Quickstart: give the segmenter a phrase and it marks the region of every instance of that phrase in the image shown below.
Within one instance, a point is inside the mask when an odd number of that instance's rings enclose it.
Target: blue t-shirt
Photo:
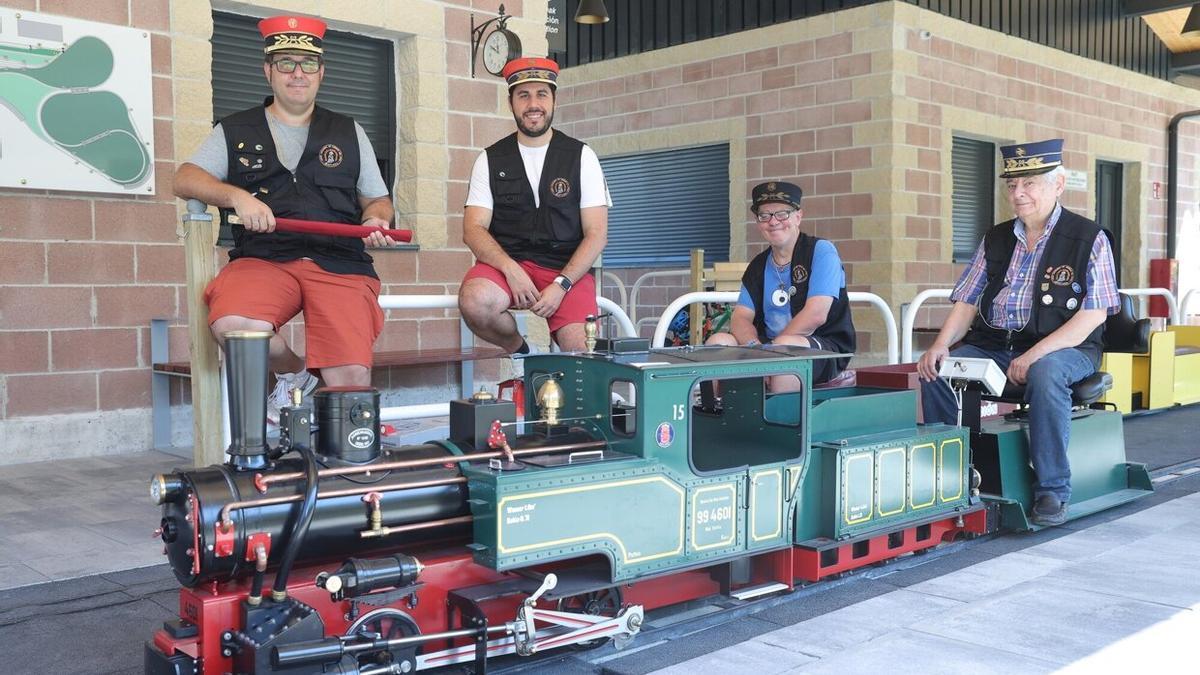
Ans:
[[[787,325],[791,319],[790,302],[782,306],[776,306],[771,300],[771,295],[777,290],[781,289],[785,291],[791,286],[790,270],[779,270],[769,255],[764,270],[763,298],[756,302],[751,297],[747,287],[742,286],[737,304],[755,311],[758,304],[762,306],[768,339],[774,339]],[[839,256],[834,245],[827,240],[819,240],[815,246],[808,290],[808,297],[822,296],[839,297],[840,291],[845,285],[845,276]]]

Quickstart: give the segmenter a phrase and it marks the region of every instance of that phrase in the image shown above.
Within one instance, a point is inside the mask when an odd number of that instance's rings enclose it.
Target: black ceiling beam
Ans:
[[[1189,7],[1197,4],[1197,0],[1122,0],[1124,15],[1143,15]]]
[[[1171,57],[1171,70],[1173,74],[1177,74],[1200,75],[1200,51],[1193,51],[1174,54]]]

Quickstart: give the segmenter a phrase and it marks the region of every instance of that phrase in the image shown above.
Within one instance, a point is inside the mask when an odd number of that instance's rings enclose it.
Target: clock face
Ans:
[[[483,63],[485,67],[491,74],[499,76],[509,59],[511,47],[507,32],[502,30],[495,30],[486,38],[483,48]]]

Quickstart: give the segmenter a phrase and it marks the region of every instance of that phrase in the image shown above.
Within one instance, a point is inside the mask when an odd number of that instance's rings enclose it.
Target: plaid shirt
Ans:
[[[1040,259],[1051,234],[1061,215],[1062,206],[1057,204],[1047,223],[1045,231],[1031,252],[1027,249],[1024,224],[1018,217],[1013,224],[1013,231],[1018,241],[1005,276],[1005,284],[995,296],[988,319],[991,325],[1002,330],[1021,330],[1030,319]],[[1097,236],[1091,251],[1087,270],[1088,286],[1081,309],[1106,309],[1108,314],[1116,314],[1119,308],[1119,299],[1114,270],[1114,263],[1107,236]],[[977,305],[986,285],[986,263],[982,240],[969,264],[964,271],[951,295],[951,301]]]

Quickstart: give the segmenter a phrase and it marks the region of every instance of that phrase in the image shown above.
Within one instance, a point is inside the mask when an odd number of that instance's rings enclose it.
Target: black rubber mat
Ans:
[[[1127,460],[1144,463],[1152,470],[1200,458],[1200,405],[1189,405],[1146,414],[1127,416],[1124,421]]]

